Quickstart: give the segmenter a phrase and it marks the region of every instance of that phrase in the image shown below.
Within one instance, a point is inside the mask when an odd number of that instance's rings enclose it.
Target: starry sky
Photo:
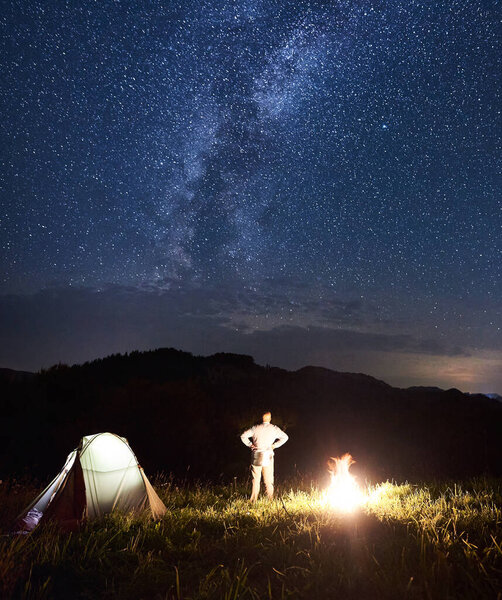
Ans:
[[[0,18],[2,33],[0,155],[0,366],[34,371],[58,362],[76,363],[117,352],[170,346],[200,354],[226,351],[252,354],[259,363],[295,368],[310,364],[373,375],[397,386],[430,385],[502,394],[502,207],[500,179],[500,3],[495,1],[340,0],[110,1],[17,0],[5,3]]]

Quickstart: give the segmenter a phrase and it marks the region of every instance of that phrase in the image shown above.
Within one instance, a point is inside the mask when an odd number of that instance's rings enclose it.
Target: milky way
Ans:
[[[338,2],[270,2],[251,0],[231,2],[9,2],[0,19],[3,31],[1,165],[2,318],[8,329],[4,342],[17,338],[17,356],[4,352],[0,357],[3,365],[24,366],[18,327],[38,314],[34,306],[46,306],[43,321],[52,325],[64,296],[76,315],[58,339],[25,360],[28,367],[37,368],[49,360],[84,360],[102,352],[175,344],[193,351],[253,351],[260,359],[259,335],[305,336],[312,351],[287,357],[278,342],[270,361],[296,367],[308,361],[348,370],[364,370],[402,382],[429,383],[451,370],[446,383],[460,387],[501,385],[501,271],[502,203],[500,193],[500,50],[497,37],[497,4],[489,2],[346,1]],[[100,307],[109,293],[113,307],[135,306],[135,315],[156,296],[160,303],[139,333],[130,326],[131,314],[115,324],[107,339],[90,340],[84,353],[76,354],[70,343],[88,325],[89,292]],[[145,334],[166,321],[164,310],[183,316],[198,314],[202,320],[177,337],[164,330],[164,338]],[[337,335],[366,336],[365,343],[342,356]],[[392,370],[382,363],[395,363],[395,352],[417,364]],[[212,346],[207,340],[212,327],[219,333]],[[122,327],[124,338],[113,338],[114,329]],[[360,358],[376,351],[378,361]]]

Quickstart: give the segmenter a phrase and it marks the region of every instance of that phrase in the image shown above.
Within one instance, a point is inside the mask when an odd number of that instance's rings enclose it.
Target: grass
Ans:
[[[3,483],[0,488],[0,598],[73,599],[109,598],[175,600],[187,599],[248,600],[297,598],[322,599],[502,599],[502,481],[481,479],[463,484],[403,485],[388,483],[367,487],[367,502],[353,514],[339,514],[327,505],[323,491],[299,484],[280,491],[274,501],[261,500],[253,506],[247,500],[247,490],[235,485],[229,487],[181,483],[161,477],[155,485],[169,512],[161,522],[153,523],[146,516],[116,513],[84,525],[76,534],[61,534],[53,524],[40,528],[28,536],[6,536],[13,518],[38,492],[34,484]]]

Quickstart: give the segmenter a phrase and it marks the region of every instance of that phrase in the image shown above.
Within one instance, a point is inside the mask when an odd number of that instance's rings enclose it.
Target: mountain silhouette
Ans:
[[[337,372],[311,365],[294,371],[256,364],[251,356],[222,353],[203,357],[170,348],[116,355],[75,366],[59,365],[35,374],[0,371],[0,392],[3,398],[3,424],[0,436],[0,477],[26,475],[44,478],[56,472],[83,435],[107,430],[127,437],[147,472],[166,471],[182,477],[230,480],[245,475],[249,461],[248,451],[239,440],[240,433],[269,409],[275,423],[287,431],[291,440],[275,454],[279,474],[284,478],[298,474],[315,478],[324,477],[326,458],[349,452],[357,459],[352,472],[368,480],[459,477],[502,474],[502,403],[481,394],[465,394],[456,389],[420,388],[398,389],[365,374]]]

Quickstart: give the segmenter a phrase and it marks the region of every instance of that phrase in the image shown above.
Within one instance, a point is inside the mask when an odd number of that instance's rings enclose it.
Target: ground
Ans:
[[[0,484],[1,521],[0,566],[0,597],[40,599],[114,598],[135,599],[213,599],[217,600],[302,598],[309,599],[459,599],[502,598],[502,480],[479,479],[461,484],[449,482],[419,485],[388,483],[365,487],[366,502],[352,513],[339,513],[326,500],[325,491],[301,481],[279,488],[275,501],[261,500],[255,505],[249,505],[245,487],[178,482],[169,477],[158,477],[154,484],[168,510],[164,520],[155,523],[146,516],[116,513],[87,524],[74,534],[63,534],[52,525],[21,536],[7,535],[16,513],[36,495],[35,485],[13,481]]]

